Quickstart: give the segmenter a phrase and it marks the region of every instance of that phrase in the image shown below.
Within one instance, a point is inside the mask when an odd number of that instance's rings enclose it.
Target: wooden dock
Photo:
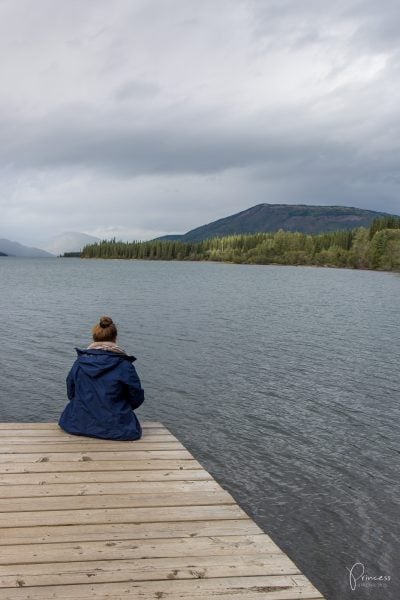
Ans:
[[[117,442],[72,436],[65,433],[54,423],[0,423],[0,600],[96,599],[125,600],[206,600],[214,598],[238,600],[265,600],[323,599],[321,594],[278,547],[248,516],[235,501],[202,467],[175,437],[161,423],[145,422],[142,440],[132,442]]]

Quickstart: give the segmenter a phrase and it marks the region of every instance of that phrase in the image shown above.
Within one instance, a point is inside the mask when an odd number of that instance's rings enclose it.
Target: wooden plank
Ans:
[[[60,484],[97,483],[135,482],[166,481],[214,481],[210,474],[206,471],[200,468],[194,469],[180,469],[141,470],[124,470],[69,472],[58,471],[53,473],[14,473],[0,474],[0,496],[4,497],[3,492],[4,488],[24,485],[34,487],[38,485],[42,486]],[[99,465],[103,465],[107,461],[102,461]]]
[[[93,439],[66,434],[55,423],[23,424],[0,424],[0,600],[101,599],[115,600],[130,599],[202,600],[216,598],[231,600],[254,600],[266,597],[270,600],[324,599],[296,566],[235,502],[231,495],[216,482],[169,431],[157,422],[146,422],[142,439],[134,442]]]
[[[281,555],[281,551],[267,535],[255,535],[195,537],[191,538],[171,538],[135,540],[124,540],[66,543],[30,544],[0,546],[0,564],[4,565],[38,563],[87,561],[171,557],[236,555],[234,556],[249,555],[256,556],[263,553]]]
[[[12,498],[25,498],[71,496],[77,496],[136,494],[188,493],[220,491],[221,487],[214,480],[198,481],[186,479],[183,481],[166,481],[146,482],[142,481],[130,482],[106,483],[66,483],[48,484],[44,483],[36,485],[0,485],[0,500]]]
[[[140,439],[132,441],[121,441],[115,440],[111,442],[110,440],[100,440],[97,438],[93,438],[80,436],[76,436],[60,433],[56,435],[48,436],[24,436],[19,432],[18,436],[12,436],[8,434],[7,436],[3,436],[3,432],[0,432],[1,444],[8,445],[17,445],[48,444],[55,444],[57,445],[61,442],[65,444],[103,444],[118,443],[122,444],[135,443],[135,445],[140,445],[144,443],[152,443],[156,442],[165,443],[171,442],[178,443],[182,446],[177,438],[168,433],[158,434],[151,433],[143,435]]]
[[[23,443],[13,444],[1,444],[0,449],[2,456],[22,453],[27,454],[42,453],[87,452],[85,451],[107,453],[111,451],[127,452],[138,451],[155,451],[159,450],[174,451],[186,451],[181,443],[168,441],[164,442],[126,441],[109,441],[97,440],[97,441],[66,443],[62,442],[55,444],[42,443],[42,444]]]
[[[51,422],[0,422],[0,429],[4,429],[8,430],[13,429],[21,430],[26,429],[43,429],[60,430],[59,425],[55,421]],[[166,428],[162,423],[153,421],[143,421],[141,423],[142,429],[151,428]]]
[[[11,527],[0,529],[0,545],[17,544],[92,541],[107,541],[128,539],[133,540],[138,540],[156,538],[179,538],[204,536],[264,534],[262,530],[249,518],[234,519],[230,512],[219,510],[216,520],[205,520],[201,507],[197,507],[198,513],[192,512],[192,518],[200,520],[175,521],[106,523],[68,525],[16,527]]]
[[[68,599],[81,600],[89,598],[115,600],[137,599],[144,600],[156,599],[169,600],[189,600],[193,599],[204,600],[215,598],[230,600],[260,600],[266,597],[270,600],[312,600],[323,599],[319,592],[312,586],[304,576],[298,575],[263,575],[265,576],[235,577],[197,578],[193,580],[170,580],[93,584],[61,585],[56,587],[52,586],[41,586],[24,589],[23,585],[15,589],[9,588],[5,590],[2,600],[15,600],[28,599],[33,600]]]
[[[51,462],[47,456],[43,457],[41,456],[34,462],[0,462],[0,473],[8,474],[15,473],[57,473],[78,472],[82,473],[88,471],[94,472],[99,471],[103,472],[107,470],[112,471],[133,471],[158,470],[162,469],[185,470],[202,469],[201,465],[195,460],[186,458],[181,460],[161,459],[141,459],[135,458],[121,461],[117,460],[95,460],[85,455],[85,459],[77,460]]]
[[[115,494],[68,496],[57,496],[29,498],[19,498],[17,503],[14,498],[8,499],[0,499],[0,519],[7,517],[6,513],[28,512],[33,510],[37,512],[46,511],[94,509],[105,508],[117,508],[181,506],[228,504],[235,502],[231,495],[222,489],[215,491],[205,491],[183,492],[143,493]]]
[[[80,436],[67,433],[60,428],[56,429],[44,429],[37,428],[33,429],[0,429],[0,436],[2,439],[23,438],[23,439],[30,438],[50,438],[61,439],[59,438],[88,439],[98,439],[96,438],[90,438],[86,436]],[[177,439],[169,430],[164,427],[153,427],[149,428],[147,427],[143,429],[142,438],[155,435],[160,436],[160,435],[171,436]]]
[[[0,528],[4,528],[20,526],[26,527],[31,526],[56,525],[71,525],[97,523],[131,523],[173,521],[223,519],[233,519],[248,518],[245,512],[235,504],[215,505],[183,506],[166,506],[150,507],[120,508],[92,509],[58,510],[5,513],[0,513]]]
[[[199,578],[275,575],[288,575],[301,574],[295,564],[289,559],[278,554],[241,555],[239,562],[237,555],[218,555],[152,558],[94,561],[23,564],[19,564],[0,566],[0,588],[5,588],[53,585],[56,580],[58,585],[75,584],[85,584],[90,577],[90,584],[109,582],[126,582],[131,581],[192,579]]]
[[[45,462],[52,461],[57,462],[74,461],[105,460],[144,460],[149,459],[172,460],[192,460],[191,454],[185,450],[142,450],[132,444],[132,449],[124,451],[89,451],[81,452],[77,451],[71,452],[50,452],[30,453],[0,454],[0,463],[31,462]]]

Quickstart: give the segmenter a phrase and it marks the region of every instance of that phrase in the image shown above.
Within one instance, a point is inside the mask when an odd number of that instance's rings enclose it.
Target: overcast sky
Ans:
[[[400,213],[400,13],[398,0],[332,0],[85,0],[0,0],[0,236],[36,245],[63,231],[80,231],[103,237],[117,236],[122,239],[148,239],[165,233],[182,232],[262,202],[281,203],[338,204]]]

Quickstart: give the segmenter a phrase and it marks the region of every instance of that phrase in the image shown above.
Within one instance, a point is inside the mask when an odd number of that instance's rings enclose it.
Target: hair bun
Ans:
[[[99,321],[99,323],[100,327],[104,329],[112,325],[113,324],[113,320],[110,317],[106,316],[102,316]]]

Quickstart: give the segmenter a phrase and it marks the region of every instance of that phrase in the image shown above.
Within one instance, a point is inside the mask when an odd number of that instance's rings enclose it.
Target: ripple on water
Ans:
[[[361,560],[369,572],[393,576],[382,596],[377,588],[363,589],[364,600],[398,600],[400,589],[395,577],[400,550],[399,501],[400,432],[398,363],[400,358],[399,277],[390,274],[328,269],[157,262],[1,259],[0,267],[0,306],[8,324],[7,337],[0,346],[0,419],[14,421],[56,420],[65,403],[65,377],[75,356],[74,346],[85,347],[89,341],[91,327],[103,313],[111,314],[120,327],[120,344],[138,357],[137,366],[148,397],[138,413],[140,417],[163,421],[287,553],[330,600],[343,600],[350,595],[346,568]]]

